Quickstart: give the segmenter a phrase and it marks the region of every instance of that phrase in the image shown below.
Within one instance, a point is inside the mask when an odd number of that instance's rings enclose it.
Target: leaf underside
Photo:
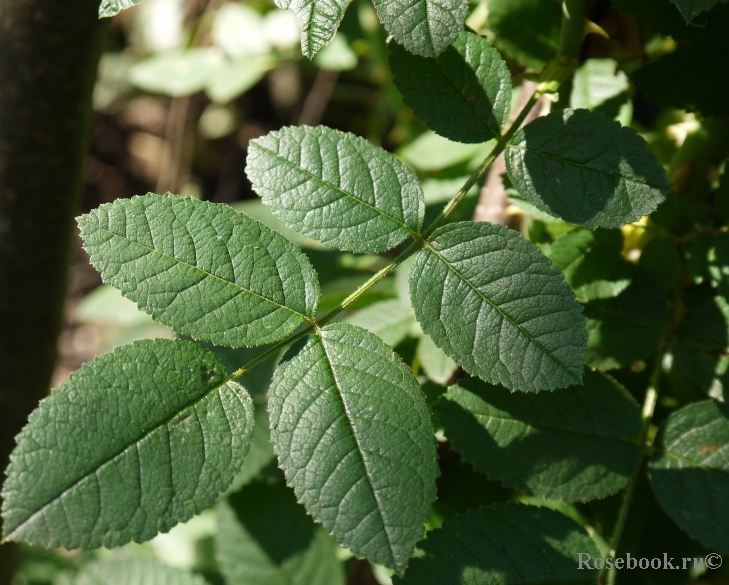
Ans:
[[[315,128],[305,127],[287,127],[250,142],[246,172],[254,189],[268,206],[291,228],[332,247],[354,252],[381,252],[392,248],[408,237],[418,234],[424,217],[424,196],[418,180],[413,172],[392,155],[355,135],[320,126]]]
[[[505,152],[508,175],[518,192],[540,210],[571,223],[594,229],[599,227],[614,228],[633,222],[654,211],[669,193],[670,187],[664,170],[653,153],[649,151],[645,142],[635,131],[606,118],[598,112],[564,109],[533,121],[516,134]]]
[[[463,222],[447,225],[434,232],[432,240],[418,255],[410,276],[410,295],[416,316],[423,329],[441,349],[468,372],[494,384],[501,384],[512,390],[530,391],[549,390],[581,383],[586,339],[585,322],[581,307],[559,273],[534,245],[524,240],[520,234],[505,227],[486,223]]]
[[[536,585],[568,584],[591,585],[595,583],[596,571],[592,569],[577,570],[577,553],[588,553],[592,559],[600,554],[592,538],[574,521],[559,513],[546,508],[510,504],[482,509],[446,522],[442,528],[430,532],[427,539],[419,544],[415,557],[411,560],[404,578],[395,580],[395,585],[499,585],[505,584]]]
[[[245,390],[233,382],[226,382],[224,367],[215,356],[193,342],[160,339],[137,341],[88,362],[40,404],[17,439],[2,492],[5,539],[69,548],[116,547],[133,540],[141,543],[206,509],[230,484],[248,452],[253,426],[252,401]]]
[[[380,338],[362,329],[348,324],[333,324],[291,349],[283,360],[271,385],[269,407],[273,444],[288,482],[307,511],[344,545],[356,554],[402,572],[416,543],[424,534],[424,522],[430,517],[430,503],[435,499],[436,457],[432,425],[424,397],[411,371]]]
[[[501,135],[501,129],[509,114],[511,103],[511,76],[506,65],[496,50],[492,48],[486,38],[463,30],[453,44],[435,58],[426,58],[413,55],[398,45],[391,43],[389,57],[395,84],[403,95],[403,99],[419,119],[423,120],[430,129],[451,140],[468,143],[482,143]]]
[[[649,462],[649,475],[652,487],[658,501],[679,526],[690,535],[721,554],[729,554],[729,500],[726,496],[729,491],[729,408],[728,404],[709,401],[704,401],[689,405],[671,414],[661,427],[656,440],[656,450]]]
[[[530,493],[550,500],[583,501],[606,497],[624,487],[635,470],[639,459],[639,439],[641,432],[640,411],[637,403],[623,387],[603,374],[587,370],[584,375],[583,385],[539,394],[511,393],[504,388],[490,385],[476,379],[462,380],[435,403],[436,413],[455,449],[479,471],[511,488],[526,489]]]
[[[282,339],[292,332],[302,321],[313,316],[320,295],[317,275],[306,257],[298,247],[260,223],[226,206],[168,195],[160,196],[150,194],[103,205],[78,219],[85,248],[91,255],[91,262],[100,272],[104,281],[121,290],[123,294],[158,321],[196,339],[233,347],[260,345]]]

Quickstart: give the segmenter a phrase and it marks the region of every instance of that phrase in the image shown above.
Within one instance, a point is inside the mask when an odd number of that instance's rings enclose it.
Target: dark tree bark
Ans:
[[[0,0],[0,470],[5,468],[17,434],[40,399],[46,396],[55,361],[57,338],[61,322],[71,244],[81,184],[83,162],[87,147],[91,114],[91,97],[101,46],[103,26],[97,16],[99,0]],[[15,554],[13,545],[0,545],[0,585],[10,583]]]

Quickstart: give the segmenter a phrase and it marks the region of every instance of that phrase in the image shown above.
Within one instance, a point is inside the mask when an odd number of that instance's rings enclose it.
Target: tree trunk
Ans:
[[[103,27],[97,16],[99,0],[76,0],[72,2],[53,0],[0,0],[0,470],[5,468],[17,434],[40,399],[47,394],[56,356],[56,347],[65,294],[67,272],[90,124],[92,91],[100,53]],[[12,545],[0,545],[0,585],[10,583],[16,552]]]

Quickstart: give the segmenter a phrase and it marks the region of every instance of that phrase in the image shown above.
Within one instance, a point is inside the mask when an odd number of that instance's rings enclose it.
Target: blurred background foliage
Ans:
[[[403,104],[390,76],[385,35],[369,0],[353,0],[334,42],[310,61],[301,57],[297,18],[268,1],[148,0],[112,19],[95,89],[92,143],[86,164],[83,211],[135,194],[168,192],[230,205],[282,232],[304,249],[317,270],[323,287],[320,310],[330,309],[385,263],[383,258],[330,251],[288,229],[260,204],[244,174],[248,141],[287,124],[324,125],[354,133],[399,155],[423,180],[428,218],[433,218],[493,146],[453,143],[427,130]],[[541,101],[536,116],[553,107],[590,108],[637,130],[667,169],[675,189],[703,189],[697,217],[729,198],[729,181],[721,179],[729,146],[727,122],[703,117],[729,115],[725,89],[717,88],[723,103],[696,97],[677,80],[690,65],[702,82],[727,83],[709,71],[716,66],[685,57],[705,51],[702,44],[724,33],[728,5],[719,5],[692,28],[670,11],[670,1],[588,0],[587,14],[594,27],[582,46],[581,65],[556,105]],[[255,397],[257,426],[251,453],[231,492],[217,507],[146,544],[93,552],[24,548],[16,585],[62,585],[95,581],[81,570],[92,561],[114,558],[153,558],[169,566],[194,571],[213,583],[295,583],[306,563],[329,567],[320,583],[389,584],[389,571],[352,557],[297,509],[282,481],[268,437],[265,394],[273,363],[247,375],[243,381]],[[655,223],[641,221],[603,238],[544,215],[519,198],[496,165],[484,184],[474,188],[452,219],[489,219],[520,230],[562,268],[582,302],[616,297],[630,285],[639,270],[649,274],[671,274],[673,253],[660,250],[663,225],[671,224],[671,201],[663,206]],[[54,386],[96,355],[135,339],[173,335],[100,280],[77,242]],[[431,404],[459,374],[456,366],[419,330],[407,298],[407,264],[365,294],[344,318],[371,329],[393,346],[414,369]],[[541,68],[557,52],[561,16],[559,0],[483,0],[472,4],[467,26],[488,38],[501,51],[518,83],[520,73]],[[451,450],[441,433],[439,495],[429,527],[484,504],[527,499],[476,472]],[[639,486],[640,510],[628,532],[639,552],[676,550],[677,556],[702,556],[702,547],[678,530],[656,503],[647,486]],[[702,395],[722,399],[726,361],[707,367],[700,357],[688,353],[671,374],[671,383],[682,390],[662,397],[667,409]],[[587,526],[597,539],[611,528],[619,496],[583,505],[560,505],[559,509]],[[727,574],[639,571],[627,576],[624,582],[679,583],[699,579],[728,584]],[[697,287],[711,278],[705,254],[695,252],[706,240],[689,238],[690,245],[677,248]],[[615,376],[638,394],[646,386],[646,364],[637,358],[613,364]],[[261,581],[225,568],[232,543],[268,577]],[[582,271],[580,258],[561,258],[559,239],[586,237],[585,253],[599,269]],[[257,350],[217,350],[230,370],[247,361]],[[251,508],[294,510],[263,524],[250,512]],[[713,150],[698,160],[685,152],[709,136]],[[514,109],[531,90],[527,82],[513,89]],[[273,552],[266,546],[284,534],[296,534]]]

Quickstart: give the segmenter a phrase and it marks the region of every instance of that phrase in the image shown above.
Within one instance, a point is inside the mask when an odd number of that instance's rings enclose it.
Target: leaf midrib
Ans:
[[[93,475],[95,475],[106,466],[112,464],[120,457],[133,447],[138,447],[141,442],[163,427],[169,425],[178,417],[192,407],[193,407],[213,393],[229,383],[230,379],[226,377],[221,383],[211,388],[199,396],[184,405],[170,416],[151,428],[136,439],[98,465],[91,471],[87,473],[63,489],[58,495],[53,497],[40,507],[22,522],[14,527],[11,532],[6,534],[4,538],[8,539],[57,501],[64,497],[67,493],[77,488],[84,481]]]
[[[340,193],[345,197],[354,201],[366,207],[406,229],[412,237],[417,237],[417,232],[405,223],[390,215],[379,208],[363,200],[335,185],[314,174],[300,166],[298,166],[279,154],[261,145],[260,142],[256,142],[255,146],[268,154],[278,161],[283,163],[288,166],[299,171],[308,176],[311,180]]]
[[[357,447],[357,451],[363,466],[365,472],[365,476],[369,485],[383,529],[393,563],[398,564],[397,558],[385,519],[381,504],[371,478],[371,474],[368,468],[361,442],[354,425],[351,420],[350,413],[343,395],[342,388],[339,381],[333,364],[328,353],[324,337],[321,333],[318,336],[325,356],[327,365],[334,381],[336,389],[344,411],[347,422]]]
[[[288,311],[299,316],[306,321],[310,321],[310,317],[294,309],[253,291],[237,283],[225,279],[215,274],[205,270],[196,265],[185,261],[137,241],[121,235],[113,231],[83,219],[79,219],[77,223],[86,225],[126,241],[137,246],[183,265],[188,266],[208,276],[218,280],[226,284],[237,288],[242,292],[247,293],[263,300],[280,308]]]
[[[507,321],[539,348],[548,357],[556,364],[569,374],[576,384],[580,382],[579,377],[574,374],[567,365],[563,363],[560,359],[552,355],[541,342],[536,339],[519,324],[518,324],[506,313],[481,292],[473,283],[462,274],[441,254],[432,247],[431,242],[427,242],[425,247],[442,261],[446,266],[450,270],[472,289],[480,298],[490,306],[503,318]]]
[[[640,446],[640,436],[633,439],[625,436],[613,436],[600,433],[595,433],[576,429],[555,427],[544,424],[537,424],[513,418],[510,418],[488,414],[476,413],[472,413],[479,418],[493,419],[499,421],[518,423],[529,427],[559,432],[563,432],[609,440],[622,442],[633,445]]]
[[[635,178],[630,178],[608,171],[589,166],[588,164],[582,164],[568,159],[553,155],[546,154],[541,151],[518,145],[512,142],[507,146],[507,150],[511,148],[534,154],[538,156],[550,159],[581,168],[611,176],[626,182],[641,185],[655,189],[659,191],[666,189],[666,185],[659,185],[641,181]]]

